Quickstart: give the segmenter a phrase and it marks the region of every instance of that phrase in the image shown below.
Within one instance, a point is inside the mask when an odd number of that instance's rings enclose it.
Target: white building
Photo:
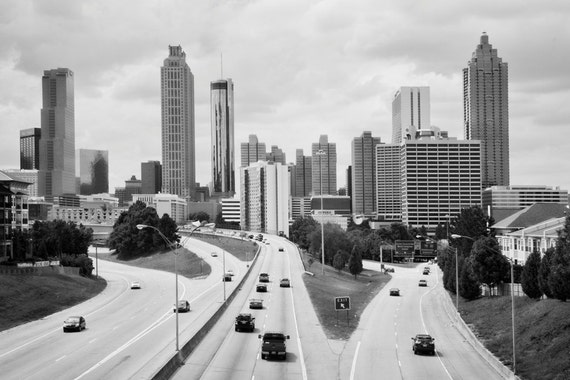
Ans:
[[[290,190],[288,166],[275,162],[259,161],[254,164],[240,169],[241,193],[241,217],[240,226],[244,230],[278,235],[282,231],[287,237],[289,233],[289,200]]]
[[[430,91],[429,87],[401,87],[395,94],[392,103],[392,143],[399,144],[404,140],[409,138],[413,139],[417,130],[430,128]]]
[[[241,202],[239,198],[225,198],[221,200],[222,218],[227,222],[233,222],[240,223],[241,217]]]
[[[187,203],[185,200],[174,194],[164,194],[161,193],[157,194],[133,194],[133,203],[139,200],[147,204],[147,206],[155,208],[159,217],[162,217],[165,213],[178,224],[182,224],[185,223],[187,215]]]

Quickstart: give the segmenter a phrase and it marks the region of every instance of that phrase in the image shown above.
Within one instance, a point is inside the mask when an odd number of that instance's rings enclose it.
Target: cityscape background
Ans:
[[[510,184],[570,187],[569,140],[564,138],[570,112],[565,103],[570,98],[569,53],[570,31],[566,25],[570,5],[563,1],[525,4],[524,10],[517,1],[462,3],[447,1],[382,3],[360,0],[347,4],[343,2],[289,1],[216,3],[205,1],[171,3],[144,1],[82,3],[74,1],[41,2],[17,1],[5,3],[0,18],[0,123],[5,136],[0,141],[0,169],[19,168],[19,134],[22,129],[40,127],[43,70],[65,67],[73,71],[75,79],[75,148],[108,151],[109,191],[124,184],[133,175],[140,176],[141,162],[161,159],[160,69],[171,45],[182,45],[195,82],[196,179],[203,187],[211,181],[210,82],[220,78],[232,78],[234,84],[236,161],[240,144],[254,134],[269,147],[277,144],[286,154],[287,162],[295,162],[295,149],[303,149],[307,155],[321,134],[337,145],[338,187],[346,186],[345,172],[351,160],[351,140],[369,130],[384,143],[392,141],[392,97],[401,86],[430,86],[431,124],[449,132],[449,136],[463,139],[463,70],[484,31],[509,67]]]

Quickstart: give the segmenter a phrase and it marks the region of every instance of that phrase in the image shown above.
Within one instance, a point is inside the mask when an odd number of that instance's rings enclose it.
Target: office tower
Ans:
[[[468,63],[468,67],[463,69],[464,103],[464,128],[465,140],[481,140],[482,178],[482,185],[484,189],[491,186],[508,186],[510,173],[509,158],[509,133],[508,96],[508,65],[497,54],[497,50],[492,48],[487,35],[484,33],[480,38],[480,42]]]
[[[392,143],[397,144],[401,143],[405,139],[413,138],[418,129],[430,129],[430,91],[429,87],[401,87],[395,94],[392,103]]]
[[[31,169],[39,170],[39,159],[41,131],[41,128],[30,128],[28,129],[20,130],[20,169],[25,170],[33,170]]]
[[[265,143],[259,143],[256,135],[249,135],[249,141],[246,143],[241,143],[241,167],[245,167],[258,161],[266,161],[266,147]]]
[[[141,163],[141,194],[157,194],[161,192],[162,178],[162,167],[159,161],[149,161]]]
[[[210,87],[211,121],[212,153],[212,190],[213,194],[224,194],[228,196],[235,194],[235,163],[234,140],[234,85],[231,79],[223,79],[211,82]]]
[[[272,144],[271,148],[271,152],[267,153],[266,156],[266,160],[269,161],[278,162],[282,164],[282,165],[286,165],[286,156],[284,152],[277,146]]]
[[[74,76],[72,71],[66,68],[60,68],[45,71],[42,80],[41,138],[40,143],[40,168],[38,176],[38,192],[40,196],[52,197],[67,194],[75,194],[75,130],[74,107]]]
[[[289,236],[289,181],[288,166],[273,162],[261,161],[241,168],[241,192],[240,196],[241,210],[241,216],[240,225],[242,230],[256,232],[268,233],[277,235],[281,233]]]
[[[124,200],[125,204],[127,204],[133,200],[133,195],[136,194],[141,194],[142,188],[142,181],[137,179],[135,175],[131,176],[130,180],[125,180],[125,196]],[[169,194],[172,195],[174,194]]]
[[[401,147],[402,209],[402,222],[411,227],[420,227],[424,226],[430,231],[435,231],[437,225],[446,223],[449,215],[458,215],[464,207],[481,206],[481,141],[469,140],[458,140],[446,138],[435,129],[422,131],[416,135],[416,139],[404,141]]]
[[[353,139],[352,146],[351,192],[352,206],[352,213],[372,216],[376,209],[376,168],[375,155],[376,151],[375,146],[381,143],[380,137],[373,137],[370,131],[365,131],[361,136]]]
[[[169,46],[169,57],[164,60],[164,64],[161,68],[161,95],[162,103],[161,107],[162,127],[162,189],[163,193],[175,194],[184,199],[194,198],[196,182],[195,177],[195,146],[194,77],[186,61],[186,55],[180,46]]]
[[[303,149],[296,149],[295,176],[295,183],[294,194],[291,196],[300,197],[307,197],[311,195],[312,189],[312,156],[303,156]]]
[[[378,219],[386,221],[401,221],[402,217],[402,187],[400,158],[401,144],[380,144],[376,146],[376,175],[377,187],[376,200],[377,204],[376,209]]]
[[[324,194],[336,195],[337,187],[337,162],[336,143],[328,143],[328,135],[321,135],[318,143],[312,143],[312,188],[313,196]]]
[[[80,194],[85,195],[108,193],[109,191],[109,178],[108,155],[108,151],[104,150],[78,149],[79,161],[79,178],[80,182],[79,186]]]

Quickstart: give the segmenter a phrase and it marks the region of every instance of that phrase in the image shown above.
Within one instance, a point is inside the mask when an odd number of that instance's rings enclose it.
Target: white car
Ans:
[[[131,289],[141,289],[141,287],[140,282],[136,281],[133,281],[131,284]]]
[[[218,254],[216,252],[212,252],[211,255],[213,257],[218,257]]]
[[[233,276],[234,276],[234,273],[232,269],[227,269],[226,272],[228,275]]]

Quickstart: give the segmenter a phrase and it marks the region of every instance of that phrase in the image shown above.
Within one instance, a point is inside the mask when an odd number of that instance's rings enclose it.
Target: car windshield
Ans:
[[[79,322],[80,318],[78,317],[70,317],[65,321],[69,323],[74,323]]]

